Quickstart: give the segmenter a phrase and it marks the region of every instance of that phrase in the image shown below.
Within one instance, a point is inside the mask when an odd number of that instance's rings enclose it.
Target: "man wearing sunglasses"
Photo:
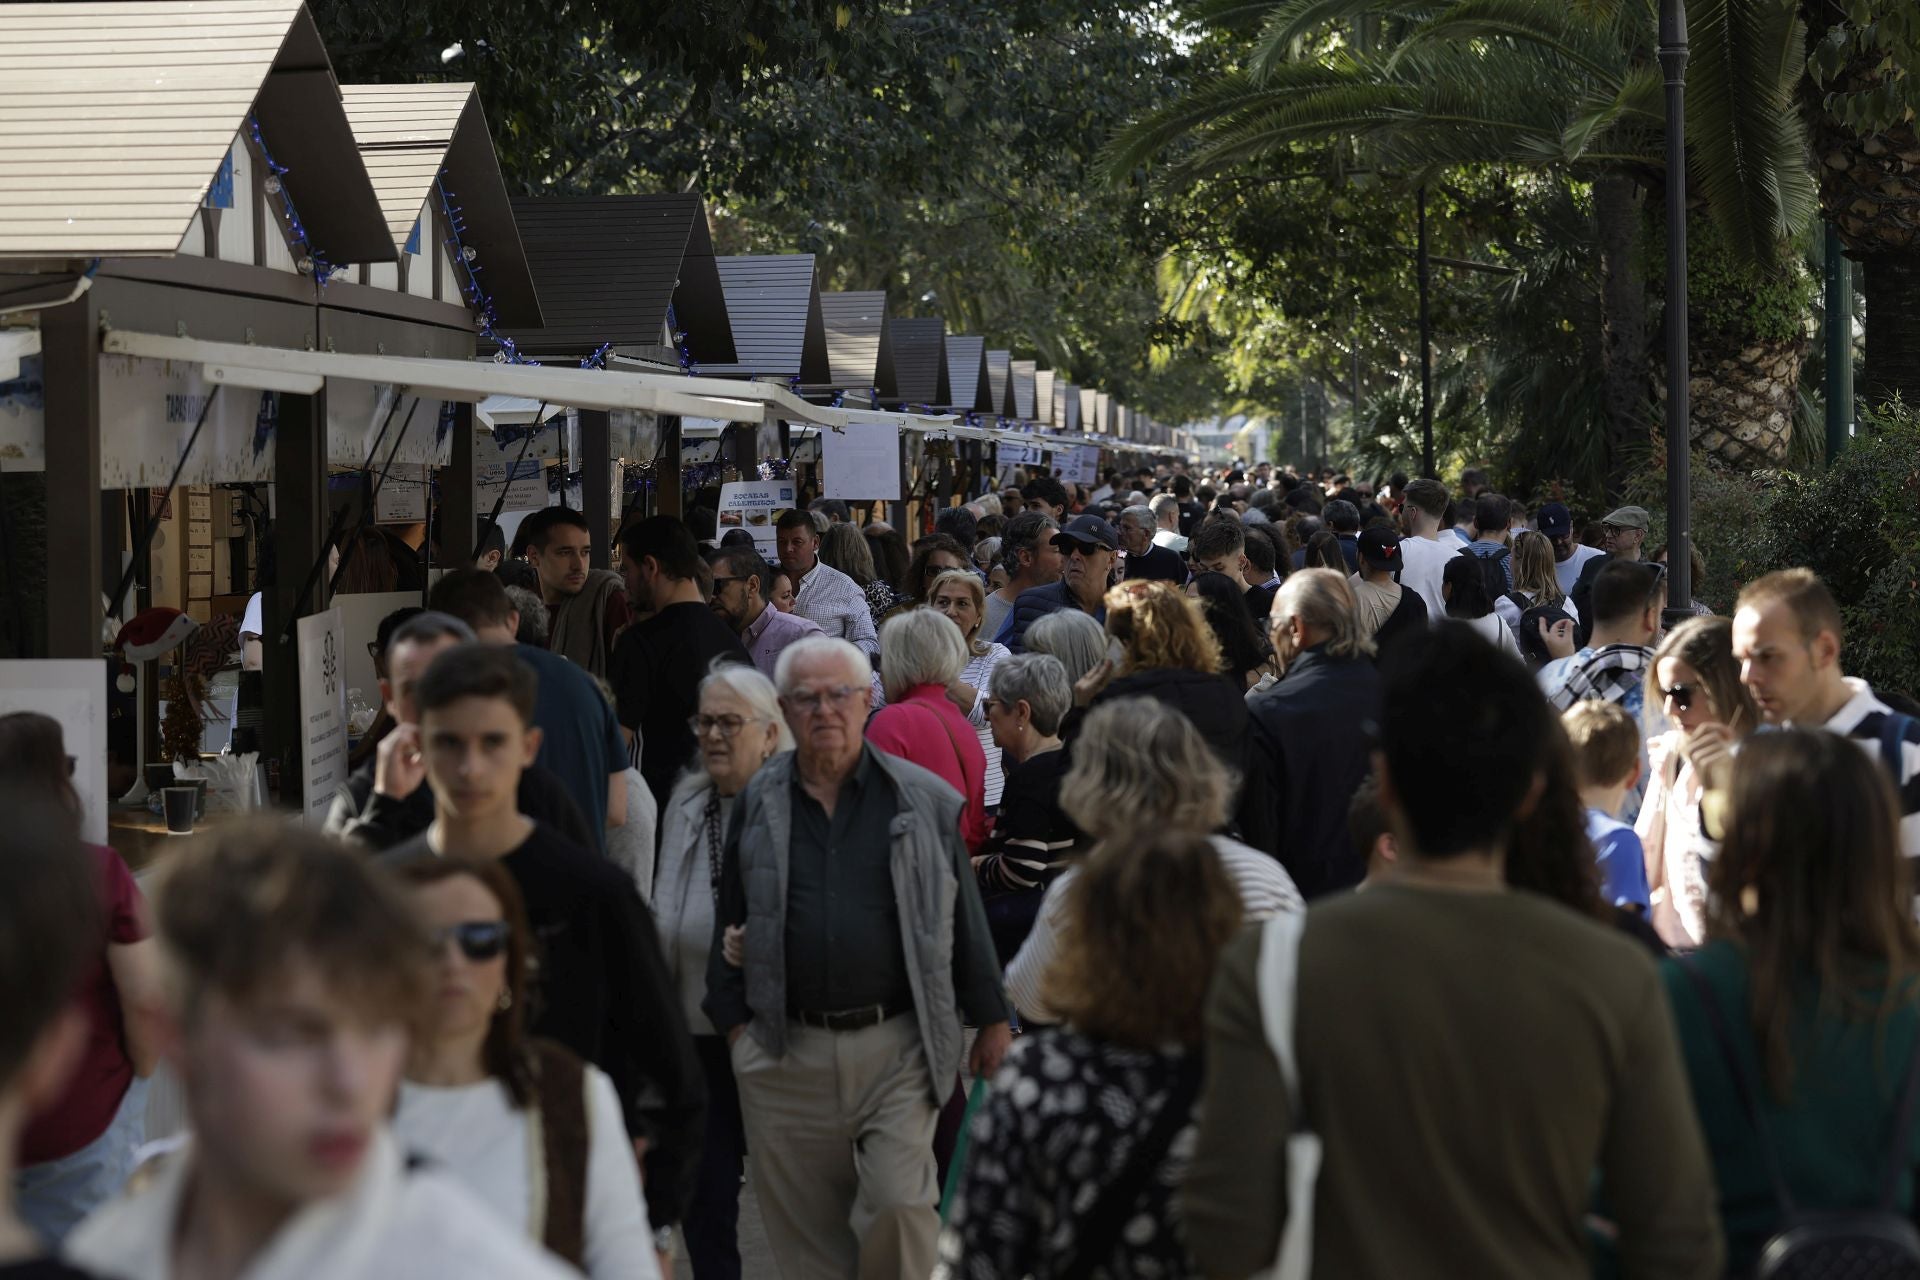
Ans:
[[[779,654],[792,643],[807,636],[824,634],[820,625],[801,615],[783,613],[768,602],[774,570],[752,547],[728,547],[709,554],[708,561],[713,573],[712,612],[734,631],[757,668],[771,680]]]
[[[539,751],[543,731],[533,723],[539,677],[509,647],[463,643],[438,655],[416,686],[420,742],[436,811],[428,831],[382,855],[391,864],[441,855],[498,861],[513,877],[524,899],[529,924],[540,943],[537,1012],[530,1031],[557,1041],[608,1073],[621,1097],[628,1130],[642,1154],[650,1216],[656,1229],[678,1223],[689,1199],[702,1147],[706,1087],[654,925],[631,880],[612,862],[562,838],[550,826],[522,815],[515,800],[520,776]]]
[[[1016,653],[1024,651],[1022,642],[1026,629],[1040,618],[1064,609],[1078,609],[1104,624],[1105,618],[1104,598],[1111,581],[1120,543],[1118,533],[1108,521],[1092,514],[1076,517],[1050,540],[1062,554],[1062,576],[1059,582],[1029,589],[1017,597],[998,641]]]

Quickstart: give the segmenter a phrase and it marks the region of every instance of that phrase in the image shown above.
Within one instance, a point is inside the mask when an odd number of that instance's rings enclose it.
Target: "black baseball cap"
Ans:
[[[1359,557],[1374,568],[1398,570],[1404,566],[1397,536],[1390,529],[1379,526],[1375,526],[1360,532],[1357,546]]]
[[[1540,507],[1536,516],[1537,531],[1551,538],[1569,537],[1572,527],[1571,512],[1567,506],[1558,502],[1551,502]]]
[[[1065,548],[1067,542],[1096,543],[1110,550],[1118,550],[1119,540],[1114,528],[1107,520],[1095,515],[1082,514],[1071,521],[1051,539],[1054,546]]]

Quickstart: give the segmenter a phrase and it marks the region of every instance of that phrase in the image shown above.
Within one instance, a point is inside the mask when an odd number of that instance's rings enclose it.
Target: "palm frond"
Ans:
[[[1818,207],[1815,182],[1808,165],[1808,137],[1793,98],[1804,66],[1805,30],[1795,9],[1770,0],[1696,0],[1692,16],[1693,53],[1688,72],[1687,127],[1690,169],[1719,226],[1737,252],[1758,266],[1778,263],[1784,244],[1812,221]]]
[[[1249,66],[1257,74],[1264,74],[1293,59],[1295,46],[1304,39],[1340,22],[1354,23],[1365,17],[1393,16],[1413,21],[1423,21],[1446,4],[1446,0],[1283,0],[1272,5],[1249,54]]]
[[[1627,60],[1620,46],[1569,12],[1560,0],[1460,0],[1414,30],[1389,62],[1389,69],[1398,58],[1430,41],[1495,39],[1534,46],[1558,57],[1599,84],[1617,83],[1626,70]]]

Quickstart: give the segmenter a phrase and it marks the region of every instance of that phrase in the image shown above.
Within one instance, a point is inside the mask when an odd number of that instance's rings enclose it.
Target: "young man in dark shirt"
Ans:
[[[520,774],[538,753],[542,731],[532,725],[538,678],[509,648],[463,644],[441,653],[416,685],[422,749],[436,814],[428,831],[384,855],[393,864],[436,855],[498,860],[516,881],[541,948],[538,1013],[530,1030],[560,1042],[608,1073],[620,1094],[630,1131],[643,1155],[651,1218],[656,1228],[674,1224],[684,1211],[700,1155],[705,1103],[704,1082],[652,918],[627,878],[611,863],[563,839],[553,829],[518,812],[515,799]]]
[[[9,835],[5,856],[0,858],[0,1008],[6,1011],[0,1019],[0,1276],[7,1280],[86,1280],[86,1274],[47,1257],[41,1240],[16,1212],[14,1196],[14,1154],[29,1115],[59,1100],[85,1044],[86,1018],[71,997],[99,952],[100,907],[85,854],[47,798],[12,795],[7,797]]]
[[[413,688],[435,657],[449,647],[476,639],[471,628],[451,615],[417,610],[395,629],[385,647],[386,671],[379,683],[386,711],[396,725],[378,745],[374,759],[353,772],[334,798],[323,831],[358,842],[379,852],[423,832],[434,818],[434,801],[426,780]],[[536,764],[523,771],[517,796],[519,812],[547,823],[572,842],[590,850],[598,844],[563,784],[549,771]]]
[[[628,526],[620,533],[621,569],[634,607],[650,615],[628,629],[616,644],[609,671],[621,723],[641,737],[641,774],[664,812],[677,776],[695,754],[697,745],[688,721],[698,710],[698,687],[717,659],[749,664],[752,660],[731,626],[713,612],[697,580],[702,562],[697,542],[685,524],[670,516],[655,516]]]

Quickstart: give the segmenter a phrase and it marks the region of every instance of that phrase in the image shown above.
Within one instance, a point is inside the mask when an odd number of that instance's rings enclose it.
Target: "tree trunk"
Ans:
[[[1787,459],[1792,439],[1800,373],[1810,344],[1803,336],[1788,340],[1754,339],[1723,343],[1709,338],[1694,345],[1690,373],[1693,445],[1738,471],[1781,466]]]
[[[1908,407],[1920,406],[1920,242],[1900,248],[1890,248],[1864,256],[1862,270],[1866,308],[1864,365],[1862,371],[1862,402],[1879,403],[1899,393]]]
[[[1609,499],[1621,495],[1636,459],[1636,451],[1647,440],[1648,383],[1645,280],[1635,250],[1640,217],[1638,193],[1630,177],[1610,172],[1594,181],[1594,213],[1600,256],[1603,377],[1602,393],[1607,425],[1607,488]]]

